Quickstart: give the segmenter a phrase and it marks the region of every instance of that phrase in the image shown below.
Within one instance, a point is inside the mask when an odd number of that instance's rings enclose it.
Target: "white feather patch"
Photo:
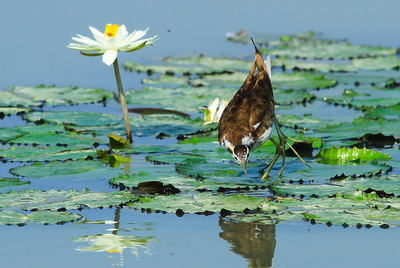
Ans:
[[[222,144],[221,144],[224,149],[226,150],[231,149],[229,150],[233,151],[234,147],[225,137],[224,135],[222,142]]]
[[[253,136],[252,138],[251,133],[249,133],[249,135],[242,138],[242,144],[247,146],[248,147],[253,147],[250,145],[253,145],[254,141]]]
[[[267,57],[265,61],[264,62],[266,66],[267,72],[270,79],[272,81],[271,65],[270,57],[268,54]]]
[[[272,128],[270,128],[266,130],[259,138],[256,143],[252,148],[252,150],[256,149],[257,148],[266,142],[267,140],[271,138],[272,134]]]
[[[256,130],[259,126],[261,124],[261,120],[260,122],[254,125],[253,126],[254,130]]]

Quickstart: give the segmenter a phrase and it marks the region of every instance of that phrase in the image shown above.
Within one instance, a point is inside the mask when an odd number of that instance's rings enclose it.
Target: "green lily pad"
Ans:
[[[281,105],[289,105],[293,103],[303,103],[308,102],[316,98],[315,95],[307,93],[308,92],[304,92],[288,89],[290,90],[274,90],[274,97],[276,104]]]
[[[6,142],[19,137],[26,133],[26,132],[19,130],[15,128],[0,128],[0,141],[5,142]]]
[[[360,59],[356,59],[352,60],[353,65],[360,69],[371,70],[385,70],[399,68],[400,66],[400,59],[394,56],[386,56],[388,57],[367,58]]]
[[[250,70],[253,64],[253,61],[225,57],[206,57],[201,55],[196,57],[185,57],[177,58],[169,57],[164,60],[167,62],[182,65],[192,66],[195,65],[205,66],[211,68],[207,71],[202,73],[207,73],[224,71],[243,70]]]
[[[338,82],[334,79],[327,79],[324,74],[320,75],[316,75],[312,73],[298,72],[294,72],[292,73],[280,73],[272,74],[272,83],[274,87],[278,87],[282,89],[293,89],[297,90],[306,89],[316,89],[327,88],[335,86]]]
[[[368,118],[372,119],[379,118],[383,118],[387,120],[399,120],[400,118],[400,102],[399,104],[388,106],[390,107],[378,106],[376,108],[367,110],[365,114]]]
[[[203,162],[208,159],[204,156],[200,154],[192,154],[172,153],[166,153],[168,154],[164,154],[150,155],[146,156],[146,160],[157,163],[164,164],[177,164],[199,162]]]
[[[7,107],[28,107],[39,106],[43,104],[39,101],[34,101],[30,99],[22,97],[12,92],[2,90],[1,92],[0,90],[0,106]]]
[[[32,110],[28,108],[12,107],[0,107],[0,114],[7,115],[16,115],[16,114],[29,112]]]
[[[111,185],[118,186],[123,186],[129,188],[133,188],[138,187],[139,184],[145,182],[156,181],[161,182],[165,185],[170,184],[177,188],[181,190],[188,190],[186,191],[194,190],[193,185],[195,184],[196,180],[192,178],[185,178],[174,173],[174,168],[169,166],[165,166],[161,168],[160,167],[156,168],[152,167],[146,168],[142,168],[143,171],[133,174],[121,174],[117,177],[115,177],[109,181]]]
[[[383,106],[387,106],[394,105],[400,103],[400,99],[393,98],[393,96],[396,92],[395,90],[391,90],[374,87],[368,88],[360,88],[355,91],[349,90],[345,90],[342,95],[324,96],[324,101],[327,101],[329,103],[348,105],[352,107],[362,108],[364,109],[370,107]]]
[[[135,91],[126,91],[126,99],[128,104],[138,104],[151,106],[158,105],[166,109],[169,109],[186,112],[198,112],[201,107],[208,106],[210,100],[217,98],[223,98],[227,99],[232,97],[236,92],[238,88],[229,88],[215,87],[211,88],[205,87],[194,88],[189,86],[181,86],[177,88],[163,88],[145,87],[144,89]],[[179,102],[176,100],[179,99]]]
[[[337,140],[355,138],[361,137],[366,134],[369,133],[375,134],[380,133],[384,135],[388,136],[392,135],[396,137],[400,137],[398,130],[400,128],[400,124],[398,120],[388,120],[381,118],[374,120],[369,119],[364,117],[359,117],[361,118],[354,119],[352,123],[343,123],[332,125],[328,125],[324,128],[319,128],[315,129],[316,136],[331,140],[333,139]]]
[[[21,185],[28,184],[31,182],[29,181],[22,181],[17,178],[0,178],[0,188],[4,187],[17,186]]]
[[[25,224],[28,220],[27,216],[26,216],[22,213],[17,212],[10,210],[0,210],[0,225],[21,225]]]
[[[25,114],[24,117],[26,119],[33,122],[41,120],[44,120],[45,122],[59,124],[69,124],[83,126],[102,126],[106,125],[110,126],[120,124],[122,119],[112,115],[106,114],[86,112],[62,111],[54,111],[52,112],[36,112]]]
[[[58,161],[52,161],[48,163],[35,162],[31,165],[27,165],[11,169],[11,172],[16,175],[32,178],[57,177],[62,176],[72,176],[78,174],[85,173],[94,170],[100,173],[103,171],[103,174],[105,172],[104,168],[104,164],[98,161],[82,160],[78,160],[76,161],[66,161],[62,162]]]
[[[206,132],[212,129],[213,127],[209,125],[204,124],[203,120],[199,119],[193,119],[183,118],[179,116],[171,114],[164,114],[162,115],[148,115],[135,117],[131,122],[134,131],[137,136],[143,136],[160,135],[162,132],[161,136],[175,136],[181,134],[194,134],[201,131]]]
[[[360,149],[355,147],[351,148],[341,147],[343,148],[338,148],[332,147],[334,148],[320,150],[315,157],[320,157],[326,160],[331,160],[335,162],[341,163],[345,163],[349,161],[359,160],[362,161],[370,161],[379,159],[386,160],[390,160],[391,157],[378,151],[370,150],[364,148]]]
[[[121,137],[113,134],[109,134],[108,136],[109,140],[109,145],[111,149],[130,149],[132,146],[128,141]]]
[[[61,147],[41,147],[38,146],[34,147],[12,147],[5,149],[1,149],[0,152],[1,157],[14,161],[45,161],[62,160],[73,159],[75,160],[80,159],[84,159],[89,156],[93,157],[97,156],[96,150],[84,148],[78,148],[68,149]]]
[[[281,57],[300,58],[332,59],[330,58],[340,59],[364,57],[371,57],[379,55],[387,56],[388,55],[396,55],[396,50],[392,48],[384,48],[377,46],[354,45],[338,40],[331,40],[319,38],[314,34],[308,34],[304,35],[293,35],[289,41],[283,41],[283,40],[272,42],[271,47],[261,47],[260,50],[263,54],[277,55]]]
[[[113,98],[113,93],[106,91],[103,89],[94,89],[71,87],[57,87],[51,86],[25,87],[17,86],[12,89],[13,93],[24,96],[34,101],[44,101],[46,105],[65,105],[78,104],[98,102]]]
[[[338,84],[349,85],[353,86],[370,85],[372,84],[377,85],[382,85],[389,79],[397,76],[398,71],[392,70],[384,70],[380,71],[372,70],[359,70],[356,72],[351,72],[345,73],[341,72],[331,73],[326,73],[326,77],[329,79],[336,79],[338,82]]]
[[[103,192],[92,192],[86,189],[82,191],[70,190],[57,190],[53,189],[44,191],[26,189],[22,191],[11,191],[7,193],[0,193],[0,208],[14,208],[20,210],[31,210],[33,209],[41,211],[46,210],[50,210],[54,211],[62,209],[71,210],[82,208],[95,208],[113,206],[124,204],[129,201],[133,201],[138,198],[126,192],[111,192],[107,193]]]
[[[27,219],[36,223],[43,224],[56,224],[68,222],[77,221],[81,219],[82,217],[81,215],[68,212],[45,211],[44,211],[33,211],[27,215]]]
[[[249,197],[241,195],[232,195],[228,196],[203,193],[196,193],[196,194],[161,196],[157,196],[153,198],[143,198],[138,202],[128,204],[128,206],[138,209],[147,209],[164,211],[174,213],[179,209],[186,213],[213,212],[220,212],[222,208],[231,211],[242,211],[246,209],[256,209],[262,201],[262,198],[253,197]]]
[[[105,142],[100,139],[89,137],[73,135],[67,135],[55,133],[34,133],[32,134],[26,134],[20,137],[16,138],[12,140],[13,143],[22,144],[50,145],[65,146],[94,146],[92,145],[98,143],[100,144]]]
[[[302,60],[297,60],[286,58],[281,57],[274,60],[272,65],[281,67],[287,69],[285,70],[299,69],[307,71],[335,72],[355,72],[359,69],[355,66],[353,66],[349,60],[324,61],[312,59]]]

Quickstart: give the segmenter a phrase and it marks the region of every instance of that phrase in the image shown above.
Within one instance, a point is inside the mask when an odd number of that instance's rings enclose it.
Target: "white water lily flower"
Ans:
[[[103,62],[109,66],[114,63],[117,57],[118,51],[130,52],[141,49],[145,46],[152,45],[157,41],[156,36],[145,39],[140,39],[145,35],[148,30],[148,28],[144,31],[138,30],[129,34],[124,24],[120,26],[117,24],[107,24],[104,33],[90,26],[89,28],[93,35],[95,40],[89,38],[78,34],[77,37],[73,37],[72,39],[81,44],[71,43],[66,47],[73,49],[80,50],[83,55],[90,56],[96,56],[103,55]],[[95,53],[88,53],[85,51],[98,51]]]
[[[218,122],[225,108],[228,104],[228,101],[224,99],[219,100],[219,98],[216,98],[209,102],[208,108],[204,108],[205,112],[204,117],[204,121],[208,124],[216,122]]]

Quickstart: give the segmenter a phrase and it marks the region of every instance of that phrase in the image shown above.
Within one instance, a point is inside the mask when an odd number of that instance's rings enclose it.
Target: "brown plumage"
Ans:
[[[218,124],[218,140],[222,147],[234,155],[233,156],[244,169],[247,176],[246,164],[250,151],[258,147],[271,137],[272,128],[274,121],[275,105],[272,87],[270,77],[267,68],[260,52],[253,42],[256,51],[254,63],[249,74],[241,87],[229,103],[222,114]]]

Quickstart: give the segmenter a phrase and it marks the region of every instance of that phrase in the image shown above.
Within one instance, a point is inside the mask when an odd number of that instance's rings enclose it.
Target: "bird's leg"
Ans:
[[[279,138],[281,143],[281,145],[286,143],[296,155],[304,164],[310,168],[311,168],[302,158],[297,152],[287,141],[287,139],[297,142],[297,140],[287,137],[281,130],[278,122],[275,115],[273,117],[274,122],[277,132]],[[284,153],[283,154],[283,163],[285,159]],[[280,175],[282,171],[283,167],[283,165],[281,171],[279,174]],[[282,147],[284,151],[284,146],[282,146]]]
[[[286,155],[285,154],[285,149],[286,143],[300,160],[306,165],[311,168],[302,158],[294,148],[289,144],[287,140],[289,139],[293,141],[298,142],[298,141],[286,136],[281,130],[278,122],[275,116],[275,114],[273,118],[279,139],[279,143],[272,138],[270,139],[276,147],[276,150],[275,155],[271,162],[265,167],[261,170],[262,172],[265,168],[269,168],[267,170],[262,177],[262,179],[264,179],[268,177],[272,169],[276,163],[280,155],[282,155],[283,159],[282,160],[282,165],[279,173],[278,174],[280,177],[284,168]]]
[[[262,169],[261,170],[262,172],[265,168],[269,168],[267,170],[262,177],[262,179],[266,179],[269,175],[269,174],[279,158],[282,153],[282,149],[281,145],[277,142],[271,137],[270,139],[274,144],[276,147],[276,151],[274,157],[270,163],[265,167]],[[282,171],[283,169],[283,165],[281,170]]]

